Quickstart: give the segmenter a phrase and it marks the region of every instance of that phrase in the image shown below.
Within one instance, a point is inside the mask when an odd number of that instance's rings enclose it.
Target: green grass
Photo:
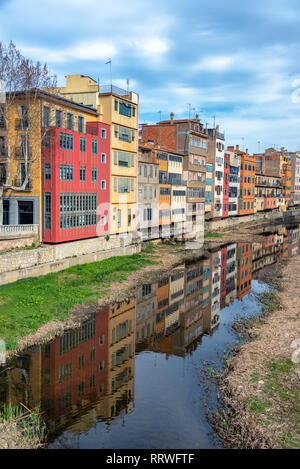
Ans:
[[[220,233],[216,232],[206,232],[204,236],[204,238],[220,238],[222,235]]]
[[[60,272],[37,277],[20,280],[14,283],[0,286],[0,337],[5,340],[7,349],[12,350],[16,348],[19,339],[35,331],[42,325],[52,320],[64,320],[75,305],[93,303],[100,297],[106,294],[112,281],[122,282],[129,274],[155,262],[148,254],[135,254],[127,256],[114,257],[98,262],[75,266]]]
[[[271,360],[266,364],[264,376],[261,376],[256,372],[251,375],[254,381],[263,380],[263,397],[253,396],[244,402],[248,411],[254,414],[256,421],[264,427],[277,422],[283,414],[285,419],[288,423],[289,432],[282,432],[278,429],[278,433],[275,437],[278,447],[283,448],[300,448],[300,443],[299,426],[300,394],[298,384],[295,379],[295,369],[297,365],[293,363],[290,358],[280,358]],[[294,376],[294,381],[291,377]]]

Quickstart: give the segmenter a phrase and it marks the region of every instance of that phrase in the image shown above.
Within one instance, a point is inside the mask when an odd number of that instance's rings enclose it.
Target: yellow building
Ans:
[[[82,75],[67,75],[66,80],[66,86],[58,89],[59,93],[79,103],[90,106],[98,111],[100,121],[111,125],[111,185],[110,201],[111,205],[110,214],[110,234],[131,232],[136,230],[137,174],[138,121],[138,95],[111,85],[99,87],[98,83],[90,77]]]
[[[98,115],[96,110],[70,101],[54,93],[33,90],[29,92],[20,92],[16,94],[16,98],[7,110],[2,108],[1,116],[6,113],[7,117],[0,119],[0,185],[3,189],[3,225],[10,225],[17,232],[21,229],[18,225],[34,225],[38,227],[41,240],[42,232],[43,209],[42,192],[42,175],[43,171],[42,152],[43,141],[45,140],[47,128],[56,127],[85,132],[85,122],[90,121],[98,121]]]

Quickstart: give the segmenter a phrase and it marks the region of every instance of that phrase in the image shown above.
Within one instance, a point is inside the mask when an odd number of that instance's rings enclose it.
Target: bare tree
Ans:
[[[0,105],[0,158],[7,163],[2,168],[0,184],[0,225],[3,224],[3,193],[8,190],[21,192],[31,190],[30,178],[32,167],[40,154],[41,146],[47,130],[42,131],[42,108],[40,96],[40,90],[47,89],[56,89],[56,77],[51,75],[46,64],[42,64],[25,58],[12,41],[7,45],[0,42],[0,79],[5,91],[1,93],[2,99]],[[16,165],[16,161],[21,162]]]

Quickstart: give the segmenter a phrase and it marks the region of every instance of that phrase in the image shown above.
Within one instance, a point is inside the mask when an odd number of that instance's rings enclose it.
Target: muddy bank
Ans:
[[[300,274],[300,257],[298,256],[282,263],[277,275],[276,282],[277,292],[273,290],[262,298],[265,314],[261,319],[253,322],[246,332],[249,340],[237,350],[235,356],[228,361],[227,365],[228,373],[220,382],[220,390],[223,395],[223,408],[213,417],[213,424],[227,447],[234,448],[300,448],[299,414],[300,392],[300,366],[298,362],[300,343],[300,309],[299,296]]]

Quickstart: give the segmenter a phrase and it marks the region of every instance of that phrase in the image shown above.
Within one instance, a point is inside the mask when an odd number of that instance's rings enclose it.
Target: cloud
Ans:
[[[298,134],[300,108],[298,86],[293,86],[300,77],[299,60],[300,36],[300,3],[296,0],[270,0],[246,2],[216,0],[209,3],[202,0],[189,0],[188,5],[180,0],[175,0],[171,3],[167,0],[133,0],[129,3],[119,0],[108,3],[103,0],[88,0],[84,2],[77,0],[12,0],[0,3],[1,25],[1,36],[4,41],[11,39],[31,58],[45,60],[62,81],[68,73],[82,73],[99,79],[102,84],[110,81],[109,67],[105,63],[108,57],[112,58],[112,70],[113,82],[122,88],[127,88],[126,79],[130,78],[130,88],[140,94],[140,121],[157,121],[159,117],[158,111],[162,111],[162,118],[167,118],[172,110],[176,117],[188,117],[190,103],[192,113],[199,112],[202,119],[211,123],[215,114],[231,142],[243,136],[247,147],[257,150],[257,141],[268,140],[272,143],[290,145],[291,149],[299,149]]]

